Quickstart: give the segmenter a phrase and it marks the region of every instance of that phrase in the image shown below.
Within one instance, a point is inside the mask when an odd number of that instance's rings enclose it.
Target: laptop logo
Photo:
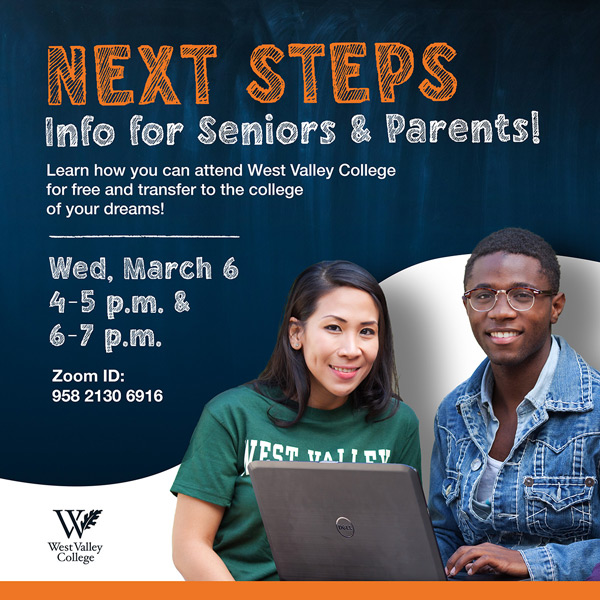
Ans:
[[[350,538],[354,536],[355,530],[353,525],[351,521],[345,517],[339,517],[336,521],[336,528],[339,534],[346,538]]]

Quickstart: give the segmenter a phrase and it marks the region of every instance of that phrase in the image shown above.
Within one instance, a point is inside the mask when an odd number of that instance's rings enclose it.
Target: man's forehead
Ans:
[[[548,283],[548,279],[543,270],[540,262],[537,258],[521,254],[505,252],[497,252],[478,257],[474,262],[468,278],[469,287],[485,283],[490,284],[494,281],[501,280],[511,285],[527,283],[531,285],[545,287]]]

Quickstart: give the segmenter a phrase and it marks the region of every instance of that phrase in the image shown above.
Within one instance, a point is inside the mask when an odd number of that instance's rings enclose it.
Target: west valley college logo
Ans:
[[[95,525],[102,511],[103,510],[93,510],[88,512],[81,518],[82,513],[84,513],[84,510],[53,510],[57,515],[64,530],[70,540],[71,534],[75,531],[80,539],[81,539],[85,531]],[[67,513],[68,518],[66,522],[63,513]]]
[[[86,565],[93,564],[103,548],[103,544],[99,544],[92,541],[78,541],[74,539],[68,543],[64,540],[48,542],[50,550],[59,562],[63,563],[80,564]],[[95,510],[63,509],[54,510],[68,540],[77,536],[80,540],[87,531],[96,525],[102,510]]]

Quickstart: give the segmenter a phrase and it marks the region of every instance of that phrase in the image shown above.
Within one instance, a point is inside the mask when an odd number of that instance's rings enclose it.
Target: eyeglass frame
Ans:
[[[506,295],[507,302],[512,309],[518,312],[525,312],[532,309],[535,304],[536,297],[542,295],[553,296],[559,293],[553,290],[539,290],[539,289],[526,286],[516,286],[503,290],[501,289],[497,290],[493,288],[481,286],[464,292],[462,297],[464,301],[468,300],[472,309],[477,312],[490,312],[496,305],[499,293],[502,292]],[[532,292],[534,296],[531,306],[526,309],[515,308],[509,300],[508,295],[511,291],[516,289],[522,289]],[[478,290],[486,290],[495,293],[494,302],[490,308],[486,309],[478,309],[474,307],[471,301],[471,294]]]

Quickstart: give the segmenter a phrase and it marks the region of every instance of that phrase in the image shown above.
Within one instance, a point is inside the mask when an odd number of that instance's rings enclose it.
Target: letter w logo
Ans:
[[[95,525],[98,518],[102,510],[93,510],[87,513],[80,519],[81,515],[85,510],[53,510],[57,515],[68,539],[75,530],[80,540],[85,530]],[[67,524],[63,516],[63,512],[67,514],[70,520],[72,527]]]

